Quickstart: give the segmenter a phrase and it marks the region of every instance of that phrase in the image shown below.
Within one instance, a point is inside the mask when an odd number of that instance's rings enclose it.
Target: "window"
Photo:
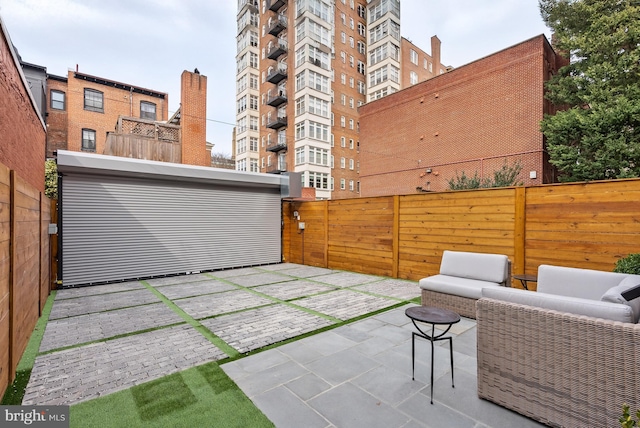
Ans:
[[[346,125],[346,118],[343,116],[341,116],[341,127],[343,127],[343,129]]]
[[[350,87],[353,88],[355,87],[355,83],[354,83],[355,81],[353,77],[350,77],[349,82]]]
[[[328,149],[324,149],[313,147],[309,147],[309,163],[314,164],[325,166],[328,166],[329,158]]]
[[[364,24],[360,23],[358,23],[358,32],[360,36],[366,37],[366,28]]]
[[[305,163],[305,147],[300,147],[295,150],[295,163],[296,165],[300,165]]]
[[[340,162],[340,168],[344,169],[346,165],[346,159],[343,157],[341,157]]]
[[[354,141],[355,140],[351,139],[349,141],[349,148],[352,149],[354,148]]]
[[[364,42],[360,41],[358,41],[357,44],[357,49],[360,54],[365,54],[366,50],[366,46]]]
[[[346,83],[346,75],[345,73],[341,73],[341,82],[344,86]]]
[[[418,83],[418,76],[416,72],[412,71],[410,73],[410,84],[412,84],[413,85]]]
[[[416,51],[412,49],[410,51],[410,59],[413,64],[418,65],[418,55]]]
[[[328,174],[310,171],[309,174],[308,186],[320,189],[328,189],[328,184],[329,178]]]
[[[346,179],[342,178],[340,180],[340,188],[341,190],[345,190],[345,180]]]
[[[253,172],[259,172],[258,161],[257,159],[250,159],[250,171]]]
[[[103,112],[103,93],[99,91],[85,88],[84,91],[84,109],[90,111]]]
[[[363,95],[366,94],[366,86],[365,82],[361,81],[358,81],[358,92]]]
[[[249,108],[253,110],[258,110],[258,99],[257,95],[250,95],[250,104]]]
[[[52,90],[50,91],[51,103],[51,107],[52,109],[63,110],[65,109],[65,93],[60,91]]]
[[[346,34],[345,32],[341,32],[341,40],[344,45],[346,42]]]
[[[346,147],[346,139],[343,135],[343,137],[341,137],[341,147],[344,147],[342,148]]]
[[[354,128],[354,121],[353,119],[349,119],[349,127],[352,131]]]
[[[428,60],[425,58],[423,61],[423,65],[425,70],[428,69]]]
[[[349,169],[352,170],[354,169],[354,161],[353,159],[349,159]],[[353,190],[352,188],[351,190]]]
[[[351,48],[354,48],[355,46],[355,41],[353,37],[349,37],[349,43]]]
[[[355,181],[351,180],[349,182],[349,190],[352,191],[354,190],[354,182]]]
[[[256,137],[250,137],[250,151],[255,152],[259,151],[258,150],[258,138]]]
[[[365,66],[364,62],[360,61],[358,61],[357,70],[359,73],[364,75],[365,73]]]
[[[358,16],[360,16],[362,18],[366,18],[366,9],[363,5],[359,5],[357,6],[357,10]]]
[[[82,129],[82,142],[81,151],[94,152],[96,151],[96,131],[91,129]]]
[[[145,119],[156,120],[156,105],[153,103],[142,101],[140,103],[140,118]]]

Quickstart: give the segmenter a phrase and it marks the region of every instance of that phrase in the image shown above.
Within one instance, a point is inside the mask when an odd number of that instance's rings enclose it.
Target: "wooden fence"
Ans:
[[[435,193],[342,200],[303,202],[283,202],[283,254],[286,261],[311,265],[415,280],[438,273],[443,250],[496,253],[508,255],[513,264],[513,273],[535,274],[540,263],[611,271],[618,259],[632,253],[640,252],[640,179],[610,181]],[[305,222],[304,232],[299,230],[298,222]],[[299,215],[299,221],[292,216],[296,210]]]
[[[16,367],[26,347],[31,334],[40,315],[50,291],[50,248],[48,230],[51,213],[51,203],[45,196],[8,168],[0,163],[0,350],[0,397],[14,378]]]

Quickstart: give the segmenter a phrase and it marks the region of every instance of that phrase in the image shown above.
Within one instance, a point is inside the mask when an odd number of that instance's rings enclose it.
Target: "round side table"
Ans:
[[[406,309],[405,313],[411,320],[418,332],[412,332],[412,379],[415,380],[415,337],[418,336],[430,340],[431,346],[431,404],[433,404],[434,366],[434,342],[441,340],[448,340],[450,345],[450,353],[452,384],[454,388],[454,368],[453,361],[452,336],[444,336],[450,329],[452,325],[460,321],[460,315],[447,309],[424,306],[417,306]],[[425,333],[417,323],[431,324],[431,333]],[[443,332],[436,334],[435,329],[436,325],[446,325],[447,327]]]

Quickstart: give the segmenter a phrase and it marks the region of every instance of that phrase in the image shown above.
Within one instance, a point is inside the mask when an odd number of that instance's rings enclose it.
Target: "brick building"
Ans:
[[[395,0],[302,0],[297,2],[282,0],[238,0],[237,71],[237,128],[235,157],[237,170],[272,173],[290,171],[301,172],[304,187],[314,187],[318,199],[356,197],[359,193],[359,107],[368,101],[382,97],[445,71],[440,64],[440,40],[432,37],[432,56],[400,36],[400,2]]]
[[[544,99],[544,83],[567,61],[555,53],[543,34],[364,106],[360,108],[360,175],[362,196],[372,196],[448,190],[448,181],[464,171],[467,176],[493,177],[493,172],[501,168],[505,162],[509,165],[519,162],[522,167],[519,179],[527,185],[555,182],[555,169],[549,164],[539,124],[544,114],[555,112],[549,102]]]
[[[36,100],[29,89],[28,83],[20,65],[19,59],[13,48],[11,41],[3,21],[0,18],[0,163],[15,171],[17,175],[27,180],[29,184],[44,193],[44,170],[46,131],[45,124],[37,106]]]
[[[70,70],[67,77],[48,75],[47,84],[48,101],[47,106],[47,157],[53,157],[56,150],[86,151],[112,155],[206,166],[210,166],[210,155],[206,148],[206,108],[207,78],[197,73],[183,72],[181,78],[181,107],[172,117],[168,119],[168,94]]]

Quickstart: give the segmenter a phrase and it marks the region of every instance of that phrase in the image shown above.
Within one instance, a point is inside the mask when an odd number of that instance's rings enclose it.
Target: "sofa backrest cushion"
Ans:
[[[620,284],[627,274],[576,268],[545,265],[540,265],[538,269],[537,288],[538,292],[597,300],[600,300],[603,294],[609,289]]]
[[[628,323],[634,323],[634,315],[632,309],[627,305],[582,298],[562,296],[538,292],[533,292],[520,289],[501,287],[494,287],[490,288],[483,288],[481,293],[483,298],[489,298],[536,307],[563,312]]]
[[[640,285],[640,275],[629,275],[618,285],[609,289],[602,295],[601,300],[606,302],[619,303],[630,306],[634,314],[636,324],[640,318],[640,297],[627,301],[621,294],[635,287]]]
[[[508,273],[508,259],[506,255],[481,253],[461,252],[444,250],[440,267],[440,274],[497,283],[502,283],[507,279]]]

